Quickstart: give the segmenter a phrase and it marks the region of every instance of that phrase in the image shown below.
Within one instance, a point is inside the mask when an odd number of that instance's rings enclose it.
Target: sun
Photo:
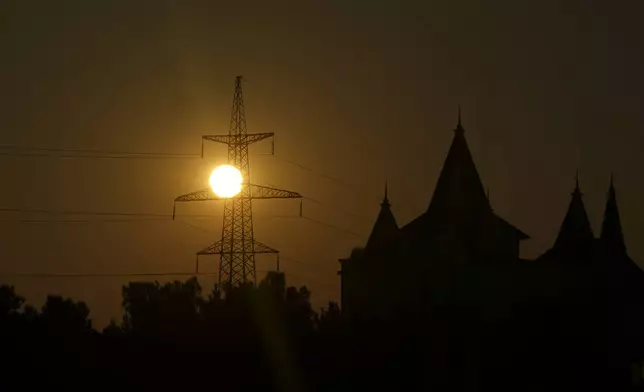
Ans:
[[[243,179],[241,172],[235,167],[231,165],[222,165],[215,168],[212,173],[209,180],[211,188],[216,195],[223,198],[228,198],[233,197],[241,191]]]

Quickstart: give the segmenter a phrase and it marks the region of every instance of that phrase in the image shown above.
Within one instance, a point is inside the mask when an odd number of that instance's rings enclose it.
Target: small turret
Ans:
[[[601,235],[601,239],[611,251],[626,254],[626,249],[616,197],[613,180],[613,176],[611,174],[610,182],[603,219]]]
[[[579,187],[578,171],[576,177],[576,183],[567,212],[554,245],[554,248],[574,248],[583,245],[589,244],[594,240],[594,236],[592,230],[582,198],[582,194]]]
[[[395,218],[391,210],[391,205],[388,198],[388,186],[385,182],[384,198],[381,204],[381,208],[366,245],[366,249],[372,249],[387,242],[392,239],[398,234],[399,228]]]

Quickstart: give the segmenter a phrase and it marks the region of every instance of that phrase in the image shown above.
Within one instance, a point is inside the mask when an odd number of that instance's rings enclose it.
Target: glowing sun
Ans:
[[[223,198],[229,198],[235,196],[241,191],[243,179],[241,172],[236,167],[229,165],[222,165],[215,168],[212,173],[209,180],[211,188],[216,195]]]

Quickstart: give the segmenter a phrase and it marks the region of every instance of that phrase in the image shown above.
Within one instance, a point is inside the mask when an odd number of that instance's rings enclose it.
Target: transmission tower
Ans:
[[[204,255],[220,255],[219,274],[219,287],[228,287],[248,282],[256,282],[255,254],[277,254],[277,267],[279,271],[279,251],[259,242],[254,239],[252,211],[252,199],[302,199],[301,195],[295,192],[252,184],[250,180],[249,158],[248,149],[250,144],[269,138],[274,138],[274,133],[264,133],[248,134],[246,128],[246,122],[241,83],[242,76],[236,76],[230,126],[228,135],[202,135],[202,158],[204,141],[211,141],[228,145],[228,164],[234,166],[241,172],[243,179],[242,189],[236,196],[228,198],[222,198],[216,195],[211,189],[207,189],[183,195],[176,198],[174,203],[181,202],[224,200],[224,213],[221,239],[197,253],[197,272],[198,270],[198,257]]]

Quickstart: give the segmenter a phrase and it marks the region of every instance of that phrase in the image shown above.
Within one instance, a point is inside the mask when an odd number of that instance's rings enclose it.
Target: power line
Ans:
[[[355,186],[341,179],[313,169],[309,167],[289,159],[283,158],[279,155],[271,154],[276,158],[286,163],[290,164],[317,175],[321,177],[338,183],[346,187],[351,188],[355,188]]]
[[[58,211],[46,209],[8,208],[0,208],[0,212],[11,213],[24,213],[62,215],[73,215],[108,216],[127,217],[136,217],[157,218],[153,221],[171,220],[173,214],[161,213],[120,212],[109,211],[67,210],[62,210]],[[0,222],[9,223],[15,222],[18,223],[79,223],[102,222],[127,222],[144,221],[141,219],[134,219],[128,220],[124,219],[102,220],[90,220],[80,219],[76,220],[56,219],[18,219],[16,220],[0,220]],[[306,216],[284,215],[266,215],[268,216],[257,215],[261,219],[277,219],[302,218],[314,223],[318,224],[347,233],[355,236],[362,237],[360,234],[342,228],[338,226],[317,220]],[[221,215],[181,215],[180,218],[189,218],[206,219],[214,217],[221,217]],[[309,200],[320,203],[319,201],[310,198]]]
[[[58,157],[81,158],[138,158],[144,157],[155,158],[166,158],[170,157],[183,158],[201,158],[200,154],[183,153],[163,152],[130,151],[116,150],[87,149],[71,148],[32,147],[25,147],[13,145],[0,145],[0,149],[15,151],[0,151],[0,155],[33,156],[49,156]],[[53,152],[72,153],[75,155],[62,155],[41,154]],[[79,154],[89,154],[87,155],[77,155]]]
[[[22,220],[0,220],[0,223],[40,224],[48,223],[57,224],[63,224],[70,223],[68,224],[81,223],[125,223],[146,222],[150,222],[169,221],[169,219],[157,218],[142,218],[140,219],[108,219],[92,220],[88,219],[62,220],[56,220],[52,219],[46,220],[42,219],[38,220],[34,219]]]
[[[217,275],[214,273],[177,272],[164,272],[156,273],[152,272],[138,273],[46,273],[38,272],[36,273],[0,273],[0,276],[22,277],[29,278],[109,278],[132,277],[163,276],[208,276]]]
[[[172,222],[172,218],[145,218],[129,219],[125,218],[123,219],[14,219],[0,220],[0,224],[7,224],[11,223],[16,224],[78,224],[101,223],[135,223],[152,222],[156,223],[161,222]],[[257,219],[293,219],[300,218],[299,216],[258,216]],[[184,220],[181,222],[191,227],[202,230],[208,230],[201,227],[191,224]],[[212,217],[196,217],[196,219],[212,219]],[[215,216],[215,218],[222,217],[224,216]]]
[[[297,167],[301,169],[316,175],[320,177],[337,183],[356,192],[359,188],[363,188],[342,179],[341,178],[324,173],[311,168],[312,167],[307,166],[292,160],[287,159],[275,154],[259,154],[262,155],[271,155],[279,160]],[[372,197],[379,201],[381,199],[374,194],[373,193]]]
[[[43,153],[28,153],[6,152],[0,152],[0,156],[30,157],[54,158],[71,159],[142,159],[194,159],[199,158],[198,156],[194,157],[186,156],[167,156],[157,155],[153,156],[131,155],[58,155]]]
[[[39,147],[23,147],[12,145],[0,145],[0,149],[16,149],[28,152],[12,152],[0,151],[0,155],[27,156],[48,156],[60,158],[104,158],[108,159],[115,158],[165,158],[169,157],[180,158],[199,158],[200,154],[190,154],[154,152],[119,151],[92,149],[59,148]],[[70,215],[86,215],[132,217],[167,218],[171,218],[172,214],[148,213],[131,213],[88,211],[56,211],[41,209],[0,208],[0,212],[29,213],[40,213]],[[307,171],[342,184],[350,188],[356,187],[336,177],[317,171],[297,162],[277,156],[278,159]],[[32,220],[0,221],[6,223],[14,222],[23,223],[79,223],[102,222],[125,222],[126,220],[37,220]],[[367,218],[326,202],[311,198],[305,198],[315,203],[328,206],[342,213],[365,220],[366,222]],[[361,235],[334,225],[323,222],[307,217],[302,217],[312,222],[356,236]],[[51,155],[50,152],[57,152],[83,154],[95,154],[93,155]],[[191,217],[209,217],[203,215]]]
[[[151,218],[149,219],[112,219],[96,220],[84,219],[30,219],[0,220],[0,223],[104,223],[116,223],[152,221],[156,222],[161,221],[171,221],[172,214],[156,213],[139,213],[135,212],[131,213],[103,211],[58,211],[42,209],[4,208],[0,208],[0,212],[17,213],[36,213],[66,215],[82,215],[105,216],[134,217]],[[336,230],[358,237],[362,237],[362,235],[335,225],[320,221],[306,216],[286,215],[268,215],[266,216],[258,215],[257,218],[262,219],[294,219],[299,218]],[[210,219],[214,217],[223,217],[220,215],[183,215],[178,218]],[[187,223],[188,222],[182,221],[192,227],[207,230]]]
[[[331,229],[335,230],[358,237],[362,238],[363,235],[354,232],[340,227],[335,225],[324,222],[302,215],[303,216],[274,216],[281,218],[298,218],[303,219],[316,224],[324,226]],[[193,225],[184,221],[182,222],[196,229],[197,229],[209,232],[213,232],[213,230]]]
[[[40,147],[34,147],[11,145],[0,145],[0,156],[29,157],[55,158],[70,159],[202,159],[202,154],[165,152],[135,151],[70,148]],[[357,186],[337,177],[315,170],[310,167],[292,160],[284,158],[278,155],[267,153],[259,153],[258,155],[270,155],[281,161],[292,165],[323,178],[337,183],[351,189],[356,190]],[[12,151],[1,151],[3,150],[14,150]]]
[[[217,272],[152,272],[130,273],[68,273],[46,272],[9,273],[5,272],[0,272],[0,276],[18,278],[31,278],[54,279],[73,279],[96,278],[125,278],[148,277],[174,277],[187,276],[191,277],[208,276],[217,276]],[[331,286],[329,282],[325,282],[312,275],[294,273],[287,271],[279,271],[284,274],[305,279],[310,279],[327,286]],[[257,272],[272,272],[275,270],[268,270],[258,269]]]
[[[130,278],[153,277],[180,277],[219,276],[214,272],[161,272],[157,273],[153,272],[133,273],[52,273],[46,272],[24,273],[6,273],[0,272],[0,276],[4,277],[38,279],[76,279],[99,278]],[[286,275],[304,279],[311,280],[328,288],[334,286],[328,282],[325,282],[311,275],[305,275],[297,273],[292,273],[288,271],[279,271]],[[258,269],[257,272],[272,272],[275,270],[266,270]]]
[[[66,210],[58,211],[46,209],[37,209],[15,208],[0,208],[0,212],[15,213],[36,213],[49,214],[72,215],[85,215],[108,216],[113,216],[134,217],[132,216],[148,217],[171,218],[173,214],[163,213],[140,213],[136,212],[132,213],[126,212],[97,211],[82,211]]]
[[[191,159],[199,159],[203,158],[201,154],[189,153],[160,152],[121,150],[86,149],[80,148],[36,147],[12,145],[0,145],[0,150],[11,150],[9,151],[0,151],[0,156],[35,157],[51,157],[56,158],[79,159],[97,158],[98,159],[163,159],[168,158]],[[254,155],[270,155],[283,162],[287,163],[331,181],[335,182],[349,188],[356,188],[355,185],[340,178],[314,169],[308,166],[286,158],[270,153],[260,153]]]
[[[255,215],[254,218],[259,219],[299,219],[302,217],[298,215],[268,215],[264,216],[260,215]],[[194,225],[183,219],[177,219],[181,222],[192,228],[211,233],[215,230],[205,228],[197,225]],[[214,216],[207,217],[210,219],[215,218],[222,218],[223,220],[223,215],[218,215]]]
[[[304,197],[304,199],[308,200],[314,203],[329,207],[338,211],[346,215],[361,219],[362,220],[366,221],[370,221],[372,219],[365,216],[351,212],[345,209],[333,204],[308,197]]]
[[[71,159],[202,159],[200,154],[154,152],[116,151],[110,151],[94,149],[49,148],[33,147],[20,147],[8,145],[0,145],[0,149],[14,149],[19,151],[0,151],[0,156],[29,157],[54,158]],[[340,184],[349,188],[355,188],[355,186],[345,181],[333,176],[319,172],[297,162],[283,158],[277,157],[282,161],[293,165],[311,173]],[[265,153],[260,155],[274,155]],[[51,154],[53,153],[66,153],[64,154]]]
[[[303,196],[302,198],[311,202],[334,209],[338,212],[355,218],[357,218],[366,221],[371,219],[365,216],[351,212],[345,209],[333,204],[326,202],[321,201],[310,197]],[[270,183],[268,185],[275,188],[279,188],[278,186]]]
[[[317,224],[336,230],[343,232],[350,235],[362,238],[363,237],[362,235],[346,229],[342,228],[338,226],[334,225],[314,219],[309,217],[303,216],[301,218]]]
[[[109,216],[136,217],[163,218],[158,220],[172,219],[173,214],[165,213],[152,213],[130,212],[96,211],[84,210],[80,211],[70,210],[31,209],[25,208],[0,208],[0,213],[42,214],[61,215],[80,215]],[[195,214],[177,215],[175,214],[176,217],[184,218],[203,219],[210,219],[214,217],[223,217],[223,215],[217,214]],[[259,218],[274,219],[299,218],[299,215],[258,215]],[[57,220],[33,220],[36,221],[59,221]],[[6,220],[10,222],[21,221],[23,220]],[[114,220],[117,221],[127,221],[124,219],[120,220]],[[135,219],[134,221],[139,221],[139,219]],[[32,220],[24,220],[28,221]]]

